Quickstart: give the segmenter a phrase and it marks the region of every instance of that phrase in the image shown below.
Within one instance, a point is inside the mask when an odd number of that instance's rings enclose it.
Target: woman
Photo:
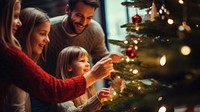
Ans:
[[[21,51],[17,39],[13,35],[16,30],[19,26],[19,12],[14,11],[17,6],[21,7],[21,0],[0,0],[0,63],[0,92],[1,90],[0,97],[0,111],[5,112],[7,97],[9,90],[10,85],[13,84],[39,98],[49,102],[61,102],[75,98],[81,95],[85,92],[86,88],[93,84],[96,81],[105,77],[109,75],[110,71],[113,69],[112,58],[104,58],[95,64],[93,68],[88,72],[82,76],[78,76],[71,79],[60,80],[55,78],[48,74],[44,71],[31,59]],[[18,25],[14,25],[14,20],[18,21]]]
[[[36,64],[39,57],[42,52],[45,45],[49,42],[49,38],[48,36],[50,29],[50,21],[48,16],[45,12],[40,9],[32,8],[26,8],[21,11],[20,18],[23,25],[22,27],[18,28],[18,29],[15,35],[19,42],[22,48],[22,52],[23,50]],[[31,108],[29,94],[19,88],[14,85],[12,85],[10,90],[9,103],[8,110],[14,112],[29,112],[31,111],[30,106]]]

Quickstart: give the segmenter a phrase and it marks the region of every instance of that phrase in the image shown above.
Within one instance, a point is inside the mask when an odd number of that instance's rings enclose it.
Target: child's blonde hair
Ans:
[[[71,47],[67,47],[62,50],[59,54],[57,61],[56,71],[56,75],[57,77],[62,79],[74,77],[75,74],[70,74],[72,73],[67,71],[69,70],[67,70],[71,64],[72,62],[73,61],[83,56],[87,56],[89,58],[88,52],[83,48],[79,46],[69,46]]]
[[[67,70],[70,65],[71,65],[72,61],[73,61],[83,56],[88,56],[89,59],[89,55],[87,51],[83,48],[79,46],[69,46],[71,47],[67,47],[62,50],[59,54],[57,61],[56,72],[56,77],[60,78],[61,79],[70,78],[75,76],[77,74],[73,74]],[[75,99],[73,99],[74,104],[75,106],[79,106],[83,104],[85,102],[91,97],[96,94],[96,92],[94,86],[95,85],[93,85],[89,87],[86,91],[87,94],[83,94],[83,95]]]

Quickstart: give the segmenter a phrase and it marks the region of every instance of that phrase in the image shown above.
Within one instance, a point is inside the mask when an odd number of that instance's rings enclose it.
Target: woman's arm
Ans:
[[[105,77],[109,75],[110,71],[109,70],[112,69],[111,59],[103,60],[96,65],[95,66],[91,71],[83,76],[79,76],[69,79],[61,80],[54,77],[48,74],[37,65],[26,55],[20,50],[16,48],[12,47],[6,47],[2,45],[1,47],[1,51],[0,62],[4,64],[5,65],[1,65],[7,70],[0,70],[4,73],[0,74],[4,76],[1,77],[7,77],[6,80],[7,80],[24,90],[39,98],[49,102],[61,102],[73,99],[81,95],[85,92],[86,88],[92,84],[97,80]],[[105,70],[103,74],[99,73],[101,70]]]

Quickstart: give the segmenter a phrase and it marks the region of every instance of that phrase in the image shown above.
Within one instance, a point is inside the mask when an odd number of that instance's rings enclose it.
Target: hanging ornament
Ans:
[[[132,22],[133,24],[137,24],[142,22],[142,20],[141,16],[140,16],[137,14],[132,17]]]
[[[135,50],[133,46],[129,46],[126,50],[126,54],[128,57],[132,59],[136,57],[136,55]]]
[[[157,16],[158,18],[158,14],[156,6],[154,2],[152,2],[151,15],[151,21],[154,21]]]

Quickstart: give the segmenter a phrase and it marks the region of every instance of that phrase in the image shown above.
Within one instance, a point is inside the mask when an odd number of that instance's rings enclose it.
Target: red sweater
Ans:
[[[22,89],[35,96],[43,100],[50,102],[62,102],[73,99],[81,95],[85,92],[86,88],[86,81],[84,77],[82,76],[78,76],[71,79],[60,80],[48,74],[41,68],[36,64],[25,54],[20,50],[14,47],[5,47],[1,41],[0,42],[0,100],[1,104],[5,99],[6,95],[6,89],[10,87],[9,86],[10,84],[14,84]],[[0,109],[2,106],[4,105],[0,105]]]

